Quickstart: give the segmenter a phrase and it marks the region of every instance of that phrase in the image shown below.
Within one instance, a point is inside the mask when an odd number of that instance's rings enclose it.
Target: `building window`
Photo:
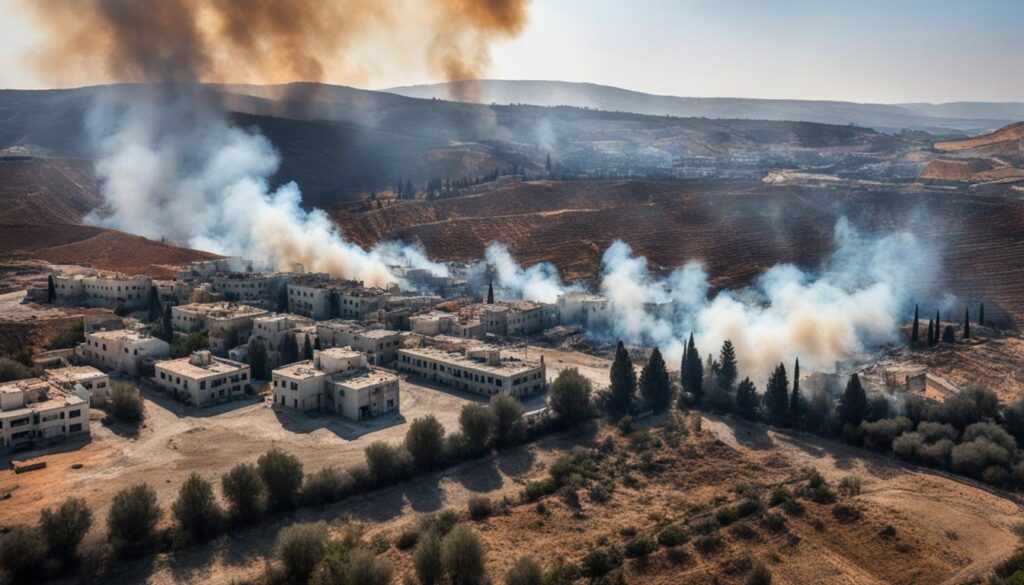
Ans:
[[[76,418],[80,416],[81,412],[81,410],[77,409],[75,410],[69,411],[68,416],[68,418]]]

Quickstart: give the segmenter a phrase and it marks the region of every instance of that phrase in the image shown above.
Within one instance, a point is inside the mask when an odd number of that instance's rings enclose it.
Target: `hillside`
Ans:
[[[102,204],[98,183],[94,175],[91,161],[76,159],[46,159],[27,157],[8,156],[0,158],[0,224],[17,223],[77,223],[85,214]]]
[[[941,154],[929,163],[922,173],[922,178],[926,179],[952,181],[964,181],[972,183],[1018,183],[1024,181],[1024,122],[1009,125],[994,132],[966,139],[936,142],[933,148]]]
[[[854,124],[885,130],[921,130],[941,134],[985,131],[1024,118],[1024,103],[991,104],[980,102],[964,102],[953,104],[913,104],[897,105],[828,101],[735,98],[720,97],[706,98],[655,95],[597,84],[554,81],[512,80],[477,80],[390,88],[385,91],[409,97],[429,99],[448,99],[454,95],[479,95],[480,103],[525,104],[548,106],[567,105],[597,109],[663,116],[726,118],[803,121],[845,125]],[[473,84],[472,93],[462,86]]]

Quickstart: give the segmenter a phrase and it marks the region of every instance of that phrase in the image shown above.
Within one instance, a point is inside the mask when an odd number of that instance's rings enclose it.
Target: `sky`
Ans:
[[[532,0],[529,23],[520,37],[492,45],[493,64],[487,76],[500,79],[541,79],[592,82],[665,95],[846,100],[868,102],[1024,101],[1024,0]],[[0,32],[6,47],[0,54],[0,88],[51,88],[45,72],[35,70],[31,55],[42,34],[38,24],[25,14],[24,0],[0,0]],[[336,74],[323,81],[372,88],[440,81],[437,72],[394,57],[394,51],[376,51],[372,41],[357,57],[364,63],[358,79]],[[100,84],[107,79],[86,80]]]

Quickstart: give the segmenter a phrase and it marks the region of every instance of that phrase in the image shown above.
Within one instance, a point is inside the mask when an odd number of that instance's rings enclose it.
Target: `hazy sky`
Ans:
[[[491,77],[506,79],[552,79],[595,82],[648,92],[677,95],[823,99],[881,102],[982,100],[989,101],[1024,101],[1024,0],[532,0],[530,23],[520,38],[494,45]],[[32,0],[0,0],[0,32],[6,47],[0,54],[0,87],[48,87],[46,77],[33,70],[26,56],[40,36],[36,24],[23,15],[17,4]],[[370,88],[437,81],[429,72],[384,60],[366,65],[368,75],[356,83]],[[341,84],[353,80],[327,79]]]

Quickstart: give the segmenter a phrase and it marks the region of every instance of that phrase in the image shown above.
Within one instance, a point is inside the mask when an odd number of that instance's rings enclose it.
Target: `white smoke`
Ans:
[[[103,187],[105,208],[85,219],[90,222],[158,239],[163,238],[217,254],[253,258],[264,267],[286,270],[298,261],[309,271],[329,273],[335,277],[364,281],[367,286],[383,286],[396,280],[387,265],[418,266],[443,275],[447,269],[427,259],[421,249],[390,242],[367,251],[345,240],[325,212],[318,210],[305,211],[301,206],[301,192],[293,181],[271,190],[270,181],[281,161],[271,143],[257,131],[232,127],[225,115],[209,105],[198,94],[178,88],[147,88],[99,98],[88,120],[88,128],[98,150],[97,172]]]
[[[499,300],[503,297],[527,299],[547,303],[554,303],[559,295],[579,287],[566,285],[561,281],[556,267],[549,263],[540,263],[524,268],[517,263],[506,246],[497,242],[489,245],[485,252],[485,262],[493,271],[495,278],[495,284],[500,291]]]

